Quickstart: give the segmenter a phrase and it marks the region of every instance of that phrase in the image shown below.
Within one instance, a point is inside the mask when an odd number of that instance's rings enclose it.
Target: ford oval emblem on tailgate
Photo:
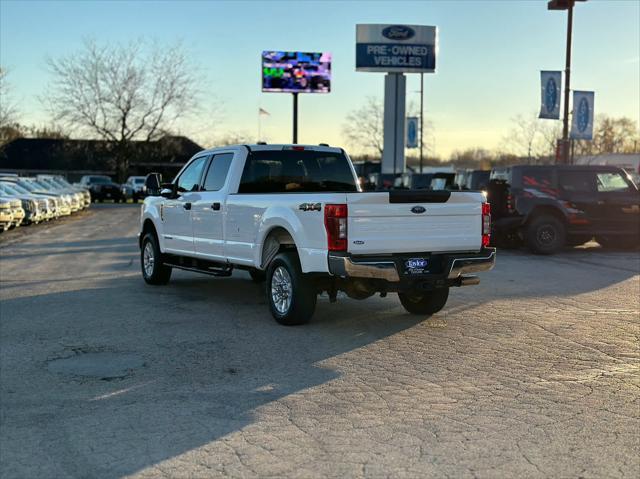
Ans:
[[[424,207],[420,206],[414,206],[411,210],[412,213],[419,214],[425,213],[426,209]]]

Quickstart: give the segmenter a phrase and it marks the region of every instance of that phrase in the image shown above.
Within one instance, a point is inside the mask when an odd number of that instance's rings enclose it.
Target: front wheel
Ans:
[[[302,273],[298,256],[293,252],[284,252],[277,255],[270,264],[267,271],[266,290],[267,297],[272,315],[277,322],[284,325],[300,325],[308,322],[315,311],[317,295],[309,278]]]
[[[141,265],[143,277],[146,283],[154,285],[163,285],[168,283],[170,279],[172,271],[172,267],[165,265],[162,261],[162,257],[156,237],[153,233],[148,233],[143,237],[141,252]]]
[[[408,313],[419,315],[431,315],[436,313],[443,309],[448,299],[449,291],[449,287],[445,288],[440,288],[430,291],[419,292],[417,291],[413,291],[405,293],[398,293],[399,298],[402,305]]]

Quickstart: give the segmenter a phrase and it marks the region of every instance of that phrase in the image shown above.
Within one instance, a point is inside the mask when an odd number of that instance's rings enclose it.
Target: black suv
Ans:
[[[124,194],[122,193],[121,186],[113,182],[109,176],[99,175],[86,175],[81,178],[80,185],[90,190],[92,200],[95,202],[111,199],[115,202],[126,201]]]
[[[640,191],[622,169],[608,166],[533,166],[525,165],[494,170],[488,189],[488,198],[491,205],[493,229],[492,233],[495,244],[503,246],[513,246],[523,240],[535,254],[554,254],[565,245],[576,246],[595,238],[603,247],[635,248],[640,242]]]

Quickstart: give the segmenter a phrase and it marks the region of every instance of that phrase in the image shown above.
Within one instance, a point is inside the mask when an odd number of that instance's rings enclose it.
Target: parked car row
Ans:
[[[102,202],[108,200],[112,200],[115,202],[125,202],[130,199],[135,203],[143,199],[147,196],[146,188],[144,184],[145,180],[145,176],[130,176],[124,184],[120,185],[112,181],[111,177],[104,175],[87,175],[82,177],[80,181],[77,185],[90,191],[93,202]]]
[[[88,190],[72,185],[59,175],[39,175],[35,177],[22,177],[12,174],[0,174],[0,232],[23,225],[36,224],[72,214],[88,207],[91,202],[91,196]]]

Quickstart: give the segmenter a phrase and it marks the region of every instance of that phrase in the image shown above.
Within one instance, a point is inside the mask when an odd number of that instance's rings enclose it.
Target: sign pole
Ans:
[[[293,144],[298,144],[298,92],[292,93],[293,97]]]
[[[574,4],[573,0],[570,0],[568,4],[568,14],[567,33],[566,54],[565,77],[564,102],[563,135],[562,154],[562,158],[561,160],[563,164],[569,164],[569,142],[568,138],[569,126],[569,107],[570,85],[571,48],[572,38],[573,8]]]
[[[424,84],[423,80],[424,74],[422,71],[420,74],[420,83],[421,81],[420,90],[420,149],[419,153],[420,157],[420,175],[423,171],[423,90]]]

